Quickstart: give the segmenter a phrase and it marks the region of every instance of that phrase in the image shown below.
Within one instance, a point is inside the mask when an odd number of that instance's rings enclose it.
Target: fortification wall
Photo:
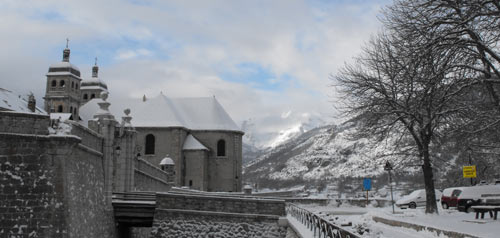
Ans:
[[[283,223],[280,217],[285,216],[285,202],[282,200],[208,196],[180,194],[157,194],[157,206],[154,219],[152,233],[152,237],[180,237],[189,236],[189,234],[204,234],[210,237],[285,237],[287,230],[286,223]]]
[[[174,178],[173,179],[173,175],[170,175],[147,161],[142,159],[137,159],[135,164],[134,179],[134,191],[151,191],[166,192],[172,187]]]
[[[11,133],[29,134],[46,135],[48,134],[48,129],[50,122],[48,115],[41,115],[35,114],[14,112],[4,111],[0,111],[0,132]]]
[[[74,135],[78,136],[81,140],[81,144],[82,144],[94,150],[102,153],[103,145],[103,139],[102,135],[99,134],[94,131],[87,128],[75,122],[71,121],[67,121],[66,123],[68,123],[72,126],[71,133],[73,135]]]
[[[7,129],[7,133],[0,132],[0,188],[0,237],[114,237],[115,230],[111,205],[104,202],[104,172],[102,166],[102,153],[82,144],[80,138],[72,135],[66,136],[44,135],[49,123],[49,117],[29,114],[14,114],[8,115],[7,123],[15,120],[22,121],[17,126]],[[3,123],[5,118],[1,117]]]

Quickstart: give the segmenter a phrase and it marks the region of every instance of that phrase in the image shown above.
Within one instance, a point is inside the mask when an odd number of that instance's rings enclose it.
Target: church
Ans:
[[[51,118],[66,118],[74,121],[86,127],[91,128],[100,109],[99,105],[106,101],[110,103],[109,111],[114,115],[119,115],[127,108],[133,118],[131,123],[137,132],[136,140],[134,144],[133,153],[136,157],[145,160],[159,168],[172,164],[174,168],[174,185],[203,191],[226,192],[240,192],[242,188],[242,139],[243,133],[227,113],[215,97],[177,98],[172,98],[162,94],[150,98],[145,95],[143,98],[114,101],[112,96],[107,97],[109,93],[107,84],[99,77],[99,68],[96,63],[92,69],[91,79],[82,78],[79,68],[70,63],[70,50],[67,45],[63,52],[62,61],[50,65],[47,75],[45,100],[44,109],[51,114]]]

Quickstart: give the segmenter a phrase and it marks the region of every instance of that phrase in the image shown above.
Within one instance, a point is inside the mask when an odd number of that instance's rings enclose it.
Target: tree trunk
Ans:
[[[432,166],[430,162],[429,147],[429,143],[423,143],[422,149],[423,163],[422,167],[424,176],[425,189],[426,193],[426,208],[425,212],[428,213],[438,213],[437,205],[436,201],[433,175]]]

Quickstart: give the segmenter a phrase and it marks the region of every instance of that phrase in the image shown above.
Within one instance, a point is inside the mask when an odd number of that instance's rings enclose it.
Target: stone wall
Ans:
[[[165,193],[163,194],[157,194],[157,202],[156,200],[157,207],[164,209],[179,209],[203,211],[208,211],[232,213],[258,214],[265,215],[285,216],[285,200],[267,199],[262,199],[239,197],[206,196],[202,195],[182,194],[171,194]]]
[[[0,237],[30,237],[114,237],[114,223],[110,208],[103,201],[103,175],[101,155],[81,145],[79,137],[71,136],[51,136],[6,134],[0,133],[0,182],[0,201],[2,201],[0,208]]]
[[[158,193],[156,201],[157,206],[156,208],[152,231],[152,237],[198,237],[226,237],[285,237],[287,232],[287,225],[282,218],[285,214],[285,203],[283,200],[267,199],[260,199],[244,197],[204,196],[203,195]]]
[[[72,125],[71,134],[77,136],[82,139],[81,140],[81,144],[82,144],[94,150],[102,153],[103,139],[103,137],[99,134],[94,131],[87,128],[75,122],[71,121],[67,121],[64,123],[68,123]]]
[[[220,131],[191,131],[194,137],[198,139],[204,146],[208,147],[210,151],[208,157],[208,191],[223,192],[237,192],[241,191],[242,171],[242,132]],[[226,152],[225,156],[217,156],[217,142],[222,139],[226,142]]]
[[[134,191],[151,191],[166,192],[172,187],[173,183],[173,177],[159,168],[153,165],[147,161],[139,158],[140,159],[136,159],[135,165],[134,180]]]
[[[155,220],[151,234],[151,237],[171,238],[184,237],[201,237],[234,238],[247,238],[252,237],[259,238],[263,237],[270,238],[275,238],[286,237],[287,231],[287,227],[278,225],[277,218],[270,216],[249,215],[241,214],[218,213],[175,210],[157,210],[155,213]]]
[[[28,113],[23,113],[4,111],[0,111],[0,132],[11,133],[29,134],[46,135],[48,134],[48,128],[50,123],[49,116],[45,115],[32,114]]]

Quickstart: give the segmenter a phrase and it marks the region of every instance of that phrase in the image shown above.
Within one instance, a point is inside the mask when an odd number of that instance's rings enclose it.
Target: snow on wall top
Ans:
[[[213,130],[234,131],[241,132],[241,130],[234,122],[219,103],[214,97],[184,98],[170,98],[160,93],[160,96],[150,98],[145,101],[141,99],[114,100],[110,97],[107,101],[111,102],[110,110],[116,117],[121,116],[124,108],[131,108],[132,124],[136,127],[182,127],[193,130]],[[80,116],[85,126],[89,120],[94,118],[92,117],[99,108],[97,104],[100,99],[96,98],[89,101],[80,108]]]
[[[0,110],[17,111],[15,112],[31,113],[45,115],[47,114],[44,110],[38,107],[35,108],[35,112],[33,112],[28,108],[28,104],[27,100],[20,95],[9,90],[2,88],[0,88]]]
[[[208,152],[208,148],[207,148],[202,144],[193,136],[190,133],[186,138],[186,139],[183,146],[183,150],[207,150]]]

